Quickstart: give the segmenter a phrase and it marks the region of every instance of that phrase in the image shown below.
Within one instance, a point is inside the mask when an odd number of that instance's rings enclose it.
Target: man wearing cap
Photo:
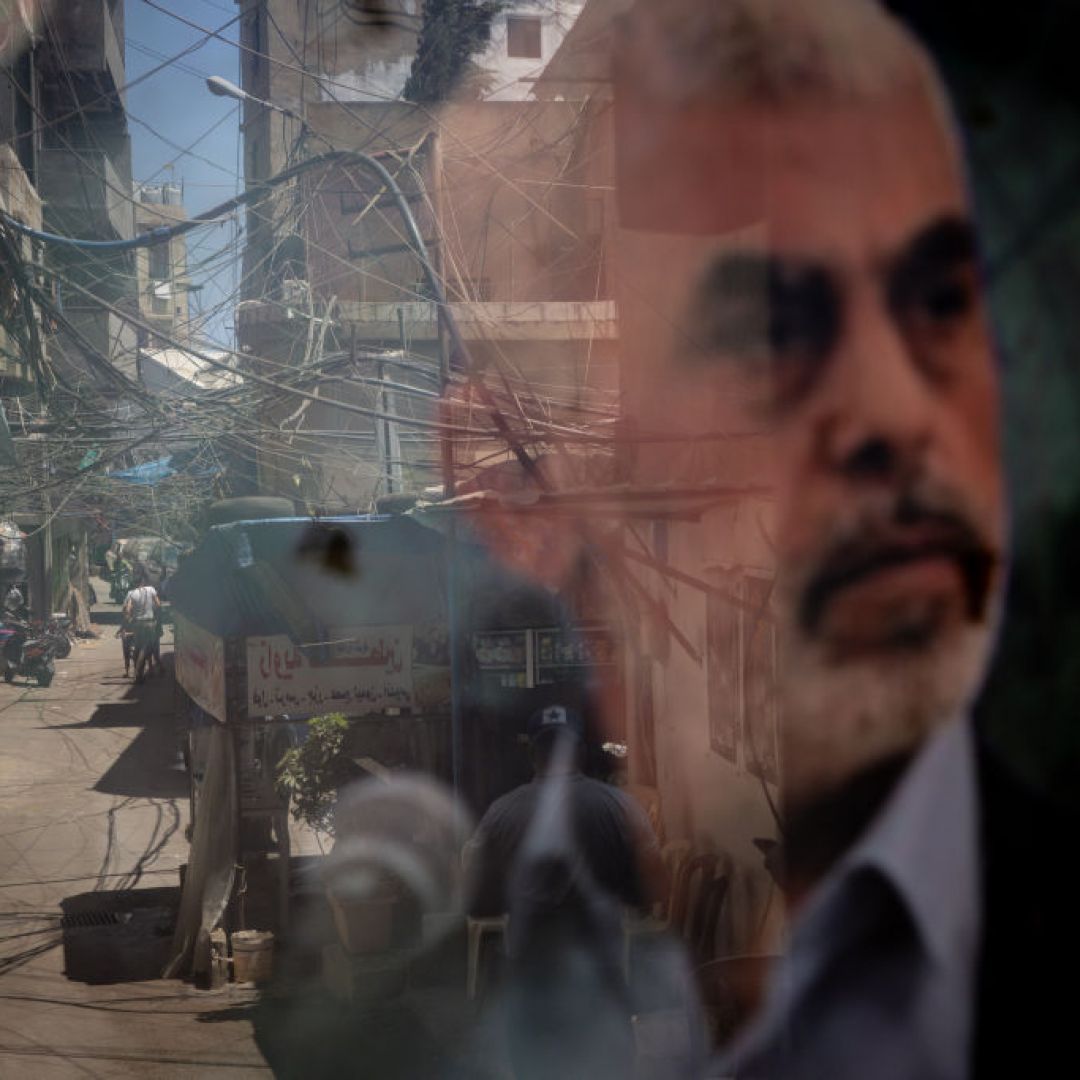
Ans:
[[[657,861],[657,842],[643,809],[626,792],[582,774],[585,733],[583,718],[575,709],[555,703],[533,713],[526,724],[535,779],[496,799],[482,818],[467,852],[475,868],[475,886],[470,911],[475,916],[499,915],[508,911],[510,883],[531,826],[535,823],[544,787],[556,784],[565,795],[572,839],[580,855],[579,872],[588,873],[591,884],[631,909],[645,906],[647,894],[644,875]]]
[[[658,844],[644,812],[628,794],[581,773],[586,728],[578,711],[554,703],[532,714],[527,724],[535,778],[496,800],[485,814],[470,845],[476,869],[472,915],[509,915],[508,947],[511,963],[504,1004],[508,1049],[516,1080],[603,1080],[632,1074],[635,1048],[623,964],[623,919],[626,908],[644,909],[659,866]]]

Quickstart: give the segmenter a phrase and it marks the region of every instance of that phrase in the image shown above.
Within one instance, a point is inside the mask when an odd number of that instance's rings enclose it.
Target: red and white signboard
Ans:
[[[226,720],[225,660],[223,639],[210,633],[175,612],[174,643],[175,675],[179,684],[202,709],[222,722]]]
[[[414,707],[412,663],[413,634],[411,625],[335,629],[324,644],[298,645],[282,634],[247,638],[247,704],[249,717],[283,716],[299,719],[338,711],[348,716],[361,716]]]

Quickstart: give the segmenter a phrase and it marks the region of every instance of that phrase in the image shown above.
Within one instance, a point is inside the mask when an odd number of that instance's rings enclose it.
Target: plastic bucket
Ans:
[[[271,978],[273,966],[274,936],[270,931],[242,930],[234,932],[231,936],[233,959],[233,975],[236,982],[263,983]]]

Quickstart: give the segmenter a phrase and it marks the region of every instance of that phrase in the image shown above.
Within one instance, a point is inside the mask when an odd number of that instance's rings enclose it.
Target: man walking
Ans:
[[[622,922],[625,909],[644,910],[657,880],[659,863],[658,844],[643,809],[625,792],[582,774],[585,731],[582,716],[571,708],[555,703],[532,714],[527,725],[535,777],[495,801],[482,819],[465,853],[476,872],[471,912],[474,916],[509,915],[510,974],[505,1003],[509,1050],[516,1079],[624,1077],[633,1067],[630,1009],[622,987]]]
[[[501,915],[508,910],[512,878],[531,828],[535,825],[545,790],[558,781],[568,815],[567,822],[580,857],[578,872],[587,874],[591,884],[630,908],[644,908],[648,896],[644,874],[654,873],[658,856],[656,839],[643,810],[629,794],[582,773],[585,732],[582,717],[576,710],[555,703],[534,713],[526,724],[535,778],[497,799],[483,817],[467,850],[467,858],[474,862],[475,876],[471,913],[478,916]]]
[[[139,567],[136,571],[136,586],[128,594],[124,602],[123,617],[132,634],[132,646],[135,668],[135,682],[143,682],[145,668],[149,665],[152,670],[157,639],[157,614],[160,609],[160,601],[154,588],[149,582],[145,568]]]

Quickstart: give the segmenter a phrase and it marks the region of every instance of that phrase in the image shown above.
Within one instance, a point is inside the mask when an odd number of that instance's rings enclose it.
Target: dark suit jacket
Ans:
[[[1073,885],[1080,814],[1059,807],[1020,778],[980,736],[977,753],[982,835],[983,935],[977,989],[973,1077],[1041,1080],[1074,1074],[1080,1038],[1080,997],[1074,985],[1080,975],[1080,899]]]

